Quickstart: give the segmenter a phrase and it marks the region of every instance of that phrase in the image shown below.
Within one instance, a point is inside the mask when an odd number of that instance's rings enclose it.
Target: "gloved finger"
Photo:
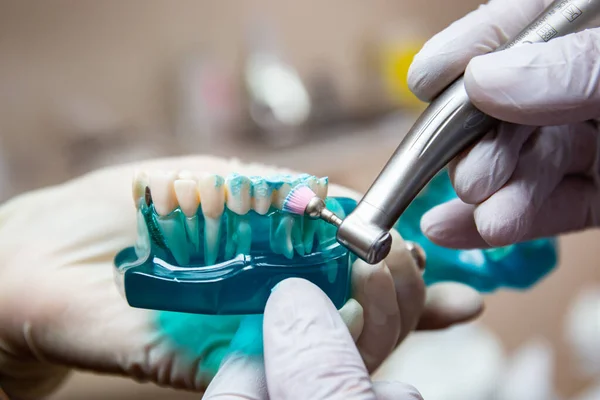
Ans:
[[[353,298],[357,300],[362,308],[362,331],[358,331],[358,325],[353,328],[359,335],[356,341],[358,349],[369,371],[377,369],[394,348],[416,326],[424,304],[425,289],[421,274],[412,256],[408,250],[406,244],[397,231],[392,229],[393,245],[389,255],[384,262],[374,266],[357,259],[353,266]],[[349,312],[347,303],[340,311],[343,317]],[[353,338],[357,337],[353,332]]]
[[[274,399],[309,399],[313,400],[336,399],[345,399],[376,400],[368,372],[352,339],[338,312],[327,296],[313,284],[301,279],[287,279],[279,284],[274,290],[267,303],[264,316],[264,353],[266,377],[270,396]]]
[[[234,399],[269,400],[262,352],[263,336],[263,319],[261,315],[250,315],[243,318],[237,331],[230,344],[227,356],[221,365],[217,373],[207,388],[202,399]]]
[[[466,203],[471,204],[477,204],[488,198],[506,184],[511,177],[518,163],[521,150],[523,146],[536,129],[535,127],[505,123],[501,123],[495,131],[489,133],[470,149],[459,156],[449,164],[449,175],[458,197]]]
[[[465,73],[465,86],[471,100],[482,111],[501,120],[520,124],[544,126],[565,124],[593,119],[599,116],[600,96],[600,29],[592,29],[554,39],[546,43],[518,46],[504,51],[475,58],[469,64]]]
[[[362,305],[364,322],[362,330],[356,344],[369,372],[373,371],[380,365],[396,346],[400,333],[401,325],[399,305],[396,298],[396,291],[393,278],[385,262],[374,265],[370,265],[360,259],[353,264],[353,285],[352,296]]]
[[[579,231],[588,228],[600,226],[600,192],[596,183],[589,179],[573,176],[564,180],[560,184],[545,202],[537,213],[531,228],[521,240],[529,240]]]
[[[233,353],[223,363],[205,392],[202,400],[269,400],[263,361],[260,357],[251,356],[241,353]]]
[[[483,239],[478,231],[475,223],[474,214],[476,205],[466,204],[461,199],[454,199],[445,203],[439,205],[426,212],[421,219],[421,229],[425,236],[434,243],[440,246],[457,249],[488,248],[489,244]]]
[[[228,357],[224,362],[203,396],[203,400],[268,400],[269,396],[266,387],[266,381],[263,360],[257,357],[249,357],[241,353],[236,353]],[[381,381],[373,383],[373,390],[377,400],[422,400],[422,396],[417,389],[410,385],[399,382],[389,382]]]
[[[498,247],[520,241],[530,231],[540,209],[566,174],[587,174],[595,163],[598,137],[595,127],[587,123],[580,123],[576,125],[544,127],[538,134],[533,136],[521,153],[516,169],[508,183],[476,208],[474,216],[478,231],[486,242],[493,246]]]
[[[562,181],[538,211],[529,231],[520,239],[523,241],[552,236],[598,226],[600,222],[600,195],[597,184],[590,179],[574,176]],[[463,249],[489,247],[479,232],[473,215],[477,206],[467,205],[458,200],[454,200],[437,207],[428,212],[422,219],[423,230],[427,237],[435,243],[441,246]],[[480,215],[480,218],[493,220],[497,216],[490,209],[488,214]],[[499,231],[498,236],[492,239],[497,242],[508,242]],[[463,238],[457,240],[459,236]]]
[[[494,170],[489,174],[490,178],[486,180],[484,157],[470,158],[470,153],[458,161],[453,172],[456,189],[462,199],[479,201],[483,198],[490,197],[475,209],[466,205],[460,201],[454,201],[431,210],[422,217],[421,226],[423,230],[435,243],[456,248],[485,247],[489,245],[500,246],[518,241],[531,227],[539,209],[565,175],[571,174],[594,175],[598,148],[598,129],[590,123],[579,123],[570,126],[544,127],[540,132],[532,137],[519,152],[518,146],[507,145],[504,149],[498,147],[493,150],[499,154],[505,154],[506,159],[515,162],[518,156],[518,161],[514,171],[507,166],[511,174],[510,180],[504,184],[505,175],[498,183],[494,183]],[[511,134],[509,129],[495,140],[506,140]],[[502,182],[503,187],[495,193],[486,193],[499,187]],[[494,145],[483,142],[484,147]],[[484,170],[478,179],[477,172]],[[464,232],[460,235],[454,235],[458,231]],[[491,153],[489,159],[494,159]]]
[[[469,321],[479,316],[484,311],[484,304],[482,296],[475,290],[465,285],[459,283],[450,282],[435,284],[428,288],[425,309],[420,318],[417,330],[435,330],[447,328],[455,324]]]
[[[341,316],[349,331],[354,341],[357,342],[363,330],[364,326],[364,311],[360,303],[356,299],[350,298],[339,311]]]
[[[393,279],[398,307],[400,314],[400,334],[397,341],[399,344],[417,326],[419,319],[424,307],[425,299],[425,285],[422,277],[422,273],[415,261],[413,257],[407,249],[406,244],[398,232],[394,228],[390,232],[394,244],[385,260]]]
[[[423,400],[423,398],[417,389],[410,385],[399,382],[378,381],[373,383],[373,387],[377,400]]]
[[[537,16],[552,0],[533,0],[529,1],[515,0],[492,0],[470,13],[430,39],[415,57],[408,73],[408,83],[411,90],[423,101],[429,101],[465,71],[466,66],[473,57],[491,52],[509,40]]]

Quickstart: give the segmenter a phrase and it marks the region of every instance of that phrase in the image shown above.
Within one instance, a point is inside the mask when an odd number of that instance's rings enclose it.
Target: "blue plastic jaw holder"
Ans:
[[[349,251],[335,240],[335,228],[320,220],[312,220],[303,216],[293,216],[274,209],[264,216],[251,211],[245,216],[252,231],[252,242],[249,252],[227,257],[228,242],[235,238],[228,231],[239,216],[227,209],[221,218],[220,251],[215,264],[204,265],[204,253],[202,249],[191,256],[187,265],[181,265],[161,223],[161,218],[152,205],[142,205],[138,211],[138,223],[139,237],[136,246],[124,249],[115,258],[116,279],[123,295],[132,307],[210,315],[242,315],[263,313],[266,302],[273,287],[282,280],[293,277],[306,279],[318,286],[327,294],[337,308],[341,308],[349,298],[352,257]],[[296,247],[293,256],[283,254],[277,247],[286,245],[285,241],[291,237],[307,233],[314,233],[312,243]],[[356,206],[356,201],[346,198],[326,198],[327,206],[343,217]],[[168,218],[171,224],[184,224],[185,216],[177,208]],[[280,226],[289,226],[291,232],[278,238],[272,237]],[[199,209],[197,216],[200,227],[204,222],[204,217]],[[200,243],[206,240],[200,231]],[[284,222],[283,218],[288,218],[289,225]]]

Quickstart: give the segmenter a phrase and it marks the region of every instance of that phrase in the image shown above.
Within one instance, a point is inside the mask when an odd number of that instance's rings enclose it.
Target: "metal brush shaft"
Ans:
[[[391,238],[389,231],[394,225],[412,201],[430,180],[453,158],[492,129],[499,122],[478,110],[470,102],[461,76],[433,101],[412,127],[369,190],[353,212],[342,222],[337,235],[338,241],[369,263],[374,264],[385,258],[391,246]],[[553,38],[575,32],[589,22],[600,13],[600,0],[557,0],[552,3],[540,16],[511,41],[498,49],[497,51],[520,45],[545,42]]]
[[[342,222],[342,219],[340,218],[335,214],[329,210],[325,208],[326,209],[323,209],[321,213],[320,218],[329,223],[339,228]]]
[[[331,211],[327,209],[324,200],[316,196],[311,199],[306,208],[305,214],[312,218],[319,218],[337,227],[341,226],[342,220],[335,214]]]

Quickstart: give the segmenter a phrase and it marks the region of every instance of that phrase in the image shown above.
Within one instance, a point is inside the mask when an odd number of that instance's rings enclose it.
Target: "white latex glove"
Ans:
[[[131,182],[135,168],[206,171],[226,175],[234,171],[250,175],[269,175],[290,172],[271,167],[244,164],[207,156],[168,159],[104,169],[63,184],[20,196],[0,207],[0,387],[22,400],[36,399],[53,390],[72,368],[124,375],[165,385],[193,390],[203,390],[212,378],[203,367],[203,360],[228,346],[228,342],[216,343],[208,352],[196,354],[176,344],[157,324],[157,311],[130,308],[118,292],[113,277],[113,258],[118,251],[136,242],[135,208],[131,195]],[[429,290],[426,298],[421,275],[398,234],[395,233],[394,247],[385,262],[373,267],[359,261],[353,265],[353,298],[340,311],[370,372],[377,368],[394,347],[415,327],[435,329],[475,317],[482,309],[481,298],[473,291],[462,286],[440,285]],[[355,192],[330,184],[330,195],[357,197]],[[201,340],[202,335],[191,316],[187,325],[178,328],[192,331]],[[222,327],[224,337],[233,336],[237,327]]]
[[[251,356],[242,348],[227,359],[207,390],[204,399],[290,400],[294,399],[329,400],[416,400],[422,398],[416,389],[398,382],[380,382],[372,383],[368,371],[339,314],[329,299],[318,287],[303,279],[288,279],[279,284],[273,292],[266,305],[263,326],[264,356]]]
[[[409,72],[408,81],[413,92],[422,100],[429,101],[464,71],[466,90],[474,105],[489,115],[508,122],[489,134],[479,143],[451,163],[450,175],[460,200],[451,201],[432,210],[422,218],[422,227],[426,235],[440,245],[459,248],[484,247],[488,245],[501,246],[524,240],[597,226],[600,221],[600,198],[598,188],[598,129],[595,123],[583,122],[600,117],[600,29],[594,29],[553,39],[547,43],[519,46],[497,53],[487,54],[513,37],[539,14],[551,0],[492,0],[433,37],[415,58]]]

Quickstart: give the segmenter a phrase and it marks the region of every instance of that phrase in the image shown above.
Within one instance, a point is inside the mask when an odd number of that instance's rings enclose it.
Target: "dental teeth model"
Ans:
[[[139,171],[134,175],[132,192],[137,211],[138,239],[134,247],[122,251],[115,260],[118,282],[131,306],[145,308],[213,314],[260,313],[273,285],[287,277],[303,277],[319,285],[339,307],[346,301],[349,293],[351,254],[335,240],[336,228],[324,222],[302,215],[294,215],[282,211],[283,204],[290,191],[300,185],[307,186],[327,203],[327,207],[343,218],[357,203],[345,198],[327,198],[328,179],[309,175],[247,176],[234,174],[224,177],[213,174],[191,172]]]
[[[284,175],[268,178],[254,176],[250,177],[234,174],[224,177],[212,174],[195,174],[189,171],[173,172],[136,172],[133,184],[133,194],[139,214],[143,205],[153,205],[156,215],[156,221],[165,242],[179,266],[185,266],[202,253],[204,265],[213,265],[221,252],[224,259],[230,259],[240,254],[250,254],[253,236],[249,213],[254,213],[271,219],[269,239],[272,251],[291,260],[295,254],[302,256],[312,251],[315,238],[325,240],[335,234],[331,227],[324,225],[317,231],[318,222],[305,217],[280,212],[283,202],[293,187],[303,184],[310,186],[320,198],[326,199],[328,179],[306,175],[290,176]],[[221,217],[227,215],[225,229],[222,229]],[[220,248],[223,240],[226,248]],[[139,218],[141,224],[145,219]],[[202,219],[203,227],[199,226]]]

